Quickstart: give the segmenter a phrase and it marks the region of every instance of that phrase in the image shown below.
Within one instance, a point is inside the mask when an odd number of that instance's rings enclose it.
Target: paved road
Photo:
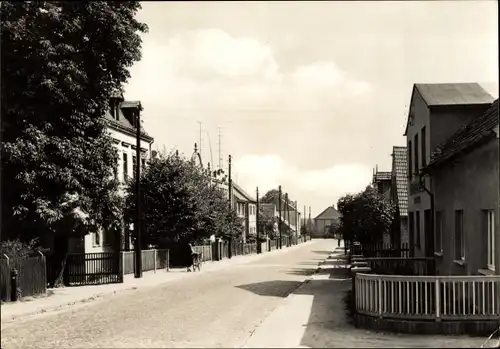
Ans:
[[[477,347],[483,340],[476,338],[436,336],[420,336],[385,334],[353,328],[346,319],[342,299],[345,290],[350,287],[350,282],[345,280],[345,270],[339,268],[343,262],[338,259],[329,260],[323,265],[324,269],[307,283],[302,282],[317,269],[318,264],[327,258],[337,244],[332,240],[316,240],[310,243],[251,259],[249,263],[236,265],[230,268],[188,274],[183,278],[174,280],[154,288],[130,291],[80,307],[2,325],[1,348],[108,347],[120,348],[129,347],[234,347],[411,347]],[[294,295],[285,299],[290,293]]]
[[[249,263],[211,272],[193,273],[184,278],[172,281],[156,288],[133,291],[118,295],[109,300],[97,301],[85,306],[58,313],[44,315],[21,322],[4,325],[2,329],[1,343],[3,348],[104,347],[241,347],[254,330],[270,313],[283,303],[283,299],[297,288],[316,269],[318,264],[328,256],[328,252],[334,250],[334,240],[316,240],[310,243],[285,251],[275,252]]]

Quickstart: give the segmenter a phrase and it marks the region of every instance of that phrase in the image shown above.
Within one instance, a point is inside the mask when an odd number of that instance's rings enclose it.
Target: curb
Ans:
[[[91,302],[126,292],[141,289],[146,289],[152,287],[156,287],[182,278],[196,275],[196,273],[189,274],[187,273],[183,273],[179,276],[156,284],[144,285],[131,285],[127,287],[101,292],[85,296],[76,300],[53,306],[11,316],[7,315],[1,317],[1,324],[4,325],[13,323],[18,321],[22,321],[34,316],[62,311],[68,308],[86,305]],[[250,260],[236,263],[226,263],[229,265],[218,265],[219,261],[211,261],[207,262],[217,267],[212,270],[206,270],[206,272],[211,272],[223,270],[232,265],[249,263],[256,259],[258,259],[279,251],[290,251],[291,249],[306,245],[312,242],[312,240],[299,244],[258,254],[254,254],[243,256],[234,256],[237,257],[253,257],[255,258]],[[48,295],[44,297],[35,298],[30,302],[36,302],[36,300],[46,298],[52,296]]]

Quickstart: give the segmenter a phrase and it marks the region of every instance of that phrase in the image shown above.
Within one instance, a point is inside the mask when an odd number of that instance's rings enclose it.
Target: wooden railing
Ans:
[[[358,273],[355,277],[354,298],[356,311],[361,314],[388,318],[432,320],[500,320],[500,276],[404,276],[365,274]]]

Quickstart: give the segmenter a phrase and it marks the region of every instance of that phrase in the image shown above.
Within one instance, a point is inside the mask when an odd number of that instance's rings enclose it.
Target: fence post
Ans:
[[[154,251],[153,255],[154,253],[154,273],[156,273],[157,267],[157,252],[156,248],[152,250]]]
[[[125,269],[125,262],[124,253],[125,252],[121,251],[119,253],[118,264],[119,262],[119,272],[122,283],[124,281]]]
[[[378,284],[378,313],[380,318],[384,317],[383,316],[382,308],[383,304],[382,289],[382,276],[379,276],[378,280],[377,278]]]
[[[166,271],[168,272],[170,268],[169,267],[170,258],[169,253],[169,249],[167,249],[166,266]]]
[[[440,280],[438,277],[435,282],[435,302],[436,310],[435,308],[436,314],[436,321],[440,321],[440,309],[441,305],[440,302]]]
[[[16,302],[18,299],[18,294],[17,290],[18,282],[18,272],[14,267],[11,271],[11,300],[12,302]]]

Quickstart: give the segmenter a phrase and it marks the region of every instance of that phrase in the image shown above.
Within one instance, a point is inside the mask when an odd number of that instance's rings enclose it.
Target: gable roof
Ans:
[[[233,189],[239,194],[240,194],[241,197],[250,202],[256,202],[256,200],[252,197],[238,185],[234,182],[232,182]]]
[[[476,145],[483,140],[487,139],[495,134],[494,130],[499,124],[498,114],[499,112],[498,106],[499,100],[497,99],[484,114],[475,118],[464,127],[460,129],[448,139],[436,147],[436,149],[431,156],[431,161],[427,168],[430,169],[443,163],[462,152]]]
[[[495,99],[477,83],[417,83],[413,85],[412,94],[410,100],[410,108],[416,92],[420,95],[429,108],[443,106],[459,106],[486,105],[491,104]],[[404,135],[408,134],[407,133],[411,114],[408,114],[407,123]]]
[[[428,107],[436,106],[463,105],[474,105],[491,104],[495,99],[477,83],[439,83],[437,84],[415,84],[415,88],[418,90]]]
[[[322,212],[317,216],[313,219],[340,219],[341,214],[332,206],[329,206]]]
[[[125,116],[123,109],[132,108],[138,108],[142,111],[142,106],[140,101],[122,101],[119,103],[118,114],[119,117],[117,121],[111,114],[109,110],[106,111],[104,117],[110,127],[116,128],[117,130],[134,136],[136,132],[136,127],[132,124],[132,120]],[[148,141],[152,141],[154,139],[146,133],[142,125],[141,126],[141,134],[142,138]]]
[[[374,182],[384,181],[391,180],[391,176],[392,174],[391,172],[383,171],[377,171],[374,176]]]
[[[393,163],[392,174],[395,179],[397,203],[399,210],[401,216],[407,216],[408,214],[407,207],[408,209],[408,189],[407,166],[408,166],[407,159],[407,147],[394,146],[392,155],[393,159]]]

